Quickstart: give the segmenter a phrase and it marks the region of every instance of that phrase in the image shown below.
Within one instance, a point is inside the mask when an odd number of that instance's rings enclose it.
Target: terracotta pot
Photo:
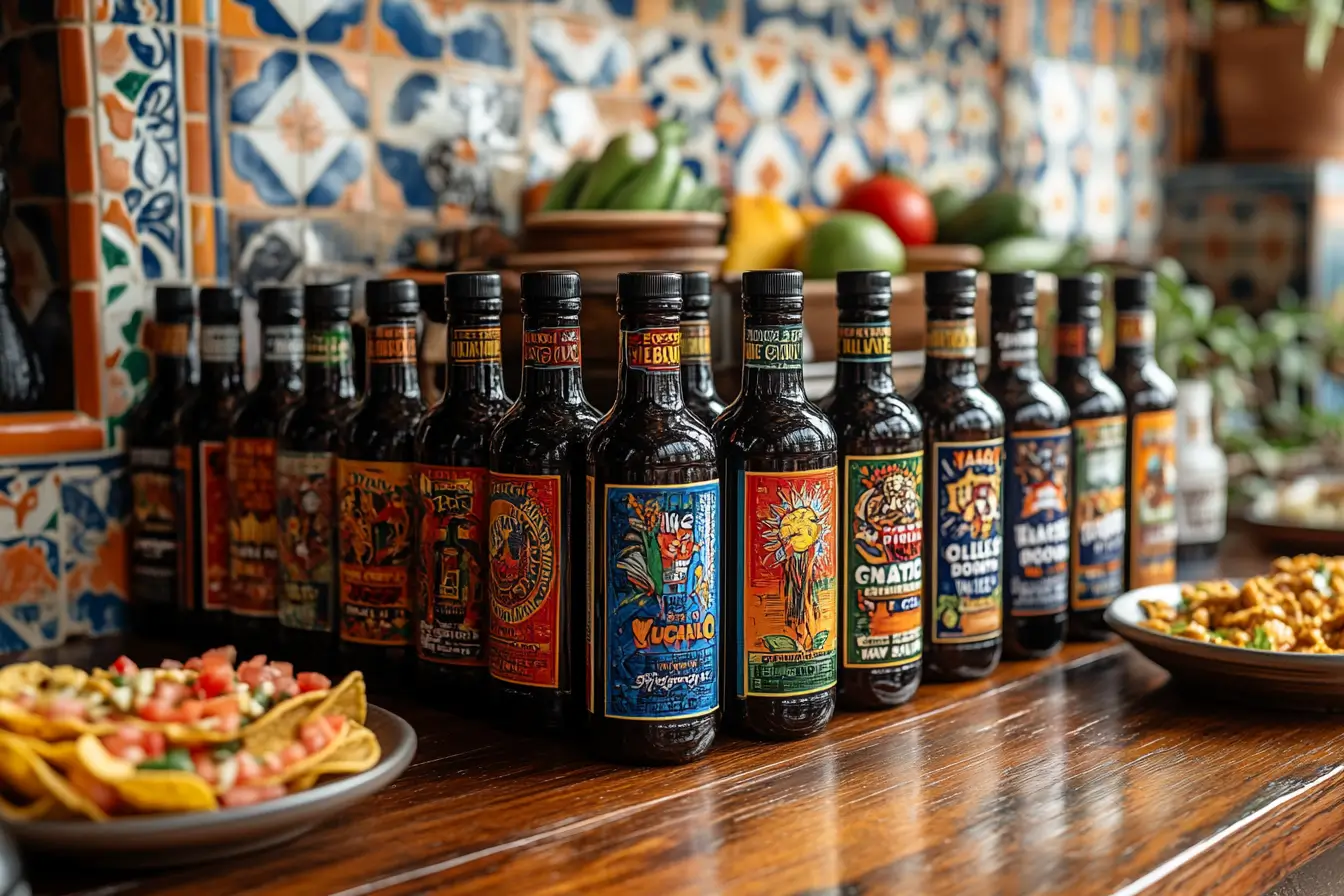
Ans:
[[[719,244],[726,220],[724,214],[709,212],[686,212],[563,211],[537,213],[526,218],[523,248],[530,253],[563,251],[624,250],[713,247]]]

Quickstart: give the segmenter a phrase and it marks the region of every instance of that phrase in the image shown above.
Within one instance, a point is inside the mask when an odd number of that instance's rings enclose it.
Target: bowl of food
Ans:
[[[1333,474],[1313,474],[1294,479],[1258,496],[1246,510],[1245,519],[1251,531],[1264,543],[1275,546],[1291,546],[1296,550],[1313,550],[1331,552],[1344,551],[1344,476]]]
[[[1171,673],[1174,685],[1203,698],[1275,709],[1344,711],[1344,576],[1344,558],[1305,554],[1277,559],[1267,573],[1238,582],[1223,580],[1146,587],[1124,594],[1109,606],[1104,617],[1113,629],[1147,657]]]

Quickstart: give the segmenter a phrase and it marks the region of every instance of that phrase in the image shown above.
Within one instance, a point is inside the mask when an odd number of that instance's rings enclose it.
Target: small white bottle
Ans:
[[[1212,438],[1212,389],[1206,381],[1183,380],[1178,382],[1177,417],[1178,434],[1177,471],[1178,575],[1184,580],[1204,574],[1213,564],[1226,531],[1228,473],[1226,456]]]

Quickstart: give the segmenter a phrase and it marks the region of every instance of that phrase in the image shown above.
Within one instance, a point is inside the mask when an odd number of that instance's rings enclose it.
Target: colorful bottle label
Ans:
[[[1129,525],[1129,588],[1135,588],[1174,582],[1176,578],[1177,514],[1176,501],[1176,411],[1170,410],[1140,412],[1133,417],[1131,463],[1129,483],[1133,493]]]
[[[197,506],[199,510],[199,565],[202,587],[202,604],[204,609],[211,611],[228,610],[230,597],[229,576],[229,524],[230,485],[228,475],[228,452],[226,442],[201,442],[198,447]]]
[[[491,471],[488,543],[490,563],[490,671],[495,679],[536,687],[559,688],[560,616],[561,586],[565,580],[567,560],[561,550],[561,530],[564,518],[561,476],[551,475],[517,475]]]
[[[836,555],[837,471],[832,467],[814,471],[781,473],[739,472],[738,483],[739,581],[735,583],[734,599],[738,600],[738,642],[743,653],[741,659],[742,678],[736,684],[738,696],[768,697],[797,696],[826,690],[836,685],[838,660]]]
[[[1066,428],[1015,433],[1007,441],[1008,470],[1005,485],[1005,597],[1009,615],[1019,617],[1055,614],[1067,610],[1069,598],[1068,570],[1070,545],[1069,476],[1071,445],[1070,429]]]
[[[681,358],[683,363],[694,362],[710,362],[712,355],[711,336],[710,325],[708,321],[682,321],[680,325],[681,341]]]
[[[146,333],[146,344],[158,356],[174,356],[180,358],[186,358],[190,351],[190,340],[191,325],[186,323],[171,324],[152,322]]]
[[[340,636],[343,641],[386,646],[399,646],[411,643],[411,616],[409,569],[412,558],[411,510],[414,502],[411,479],[411,463],[340,459],[337,464],[339,491],[340,533],[340,557],[339,570]]]
[[[523,335],[523,359],[525,365],[540,369],[570,368],[582,366],[582,353],[580,332],[578,327],[555,327],[549,328],[525,329]]]
[[[889,322],[841,323],[838,328],[838,361],[850,363],[877,363],[890,362],[892,357],[891,336],[891,327]]]
[[[419,611],[417,654],[426,661],[446,664],[484,667],[488,617],[485,539],[488,494],[487,469],[479,467],[457,467],[417,464],[413,470],[419,502],[419,560],[417,572],[417,604]]]
[[[951,320],[927,320],[925,354],[929,357],[948,359],[974,359],[976,351],[976,324],[973,318]]]
[[[678,372],[681,362],[681,335],[679,327],[622,330],[625,362],[628,368],[650,374]]]
[[[239,360],[241,351],[241,332],[237,324],[225,325],[203,324],[200,329],[199,347],[201,360],[206,363],[226,364],[235,363]]]
[[[1038,331],[1033,328],[1028,330],[1008,331],[995,331],[993,336],[998,364],[1007,367],[1015,367],[1037,362],[1038,358]]]
[[[872,668],[901,666],[917,661],[922,654],[923,526],[923,451],[891,456],[849,456],[845,458],[844,592],[841,622],[844,628],[842,664],[846,667]]]
[[[276,441],[268,438],[231,438],[228,442],[228,479],[230,484],[229,545],[230,611],[236,614],[259,617],[275,617],[278,611],[277,596],[279,570],[278,531],[276,504]]]
[[[400,322],[389,324],[381,324],[370,328],[367,344],[367,357],[371,364],[399,364],[414,363],[416,356],[416,326],[414,322]]]
[[[799,367],[803,360],[804,330],[801,324],[791,325],[752,325],[744,328],[743,341],[743,359],[746,367],[762,369],[791,369]]]
[[[585,597],[585,686],[586,703],[589,714],[597,714],[597,704],[595,670],[597,659],[595,655],[596,647],[595,639],[596,617],[600,602],[596,587],[597,527],[596,479],[588,474],[585,478],[586,538],[586,557],[587,585]]]
[[[1080,358],[1098,355],[1102,346],[1103,332],[1100,323],[1075,323],[1057,323],[1056,336],[1057,355],[1061,357]]]
[[[351,326],[347,323],[338,323],[324,326],[319,329],[309,329],[305,331],[304,344],[304,363],[325,366],[335,366],[349,362],[352,356],[351,338]]]
[[[1155,336],[1155,314],[1150,308],[1141,310],[1119,311],[1116,315],[1116,335],[1115,342],[1117,347],[1140,348],[1152,346]]]
[[[935,493],[929,500],[936,512],[931,529],[933,550],[936,560],[932,593],[934,597],[932,641],[936,643],[971,643],[999,638],[1002,624],[1002,532],[1003,439],[934,444],[935,475],[933,481]]]
[[[497,362],[501,360],[501,332],[498,326],[488,327],[450,327],[449,344],[449,358],[453,364],[476,364],[488,362]]]
[[[177,600],[181,609],[192,610],[195,604],[196,533],[197,529],[196,514],[197,498],[194,480],[194,451],[191,445],[177,445],[174,449],[174,490],[177,498],[178,510],[177,516],[182,526],[182,549],[178,551],[178,566],[177,571],[179,587]]]
[[[178,566],[180,537],[173,448],[146,448],[130,449],[131,482],[133,505],[132,512],[130,574],[130,594],[133,601],[167,606],[176,603],[179,598]]]
[[[300,363],[304,357],[304,339],[302,325],[274,325],[265,327],[263,334],[264,344],[263,358],[265,362],[284,363]]]
[[[278,605],[280,623],[289,628],[330,633],[333,627],[336,580],[333,527],[336,504],[335,456],[328,452],[305,452],[279,451],[276,464],[277,517],[279,533],[280,589]]]
[[[1104,608],[1123,591],[1123,557],[1126,525],[1125,510],[1125,454],[1126,424],[1123,416],[1076,421],[1073,425],[1073,459],[1072,570],[1070,588],[1070,606],[1077,611]]]
[[[601,533],[603,562],[589,588],[601,598],[604,616],[605,716],[637,720],[692,718],[713,712],[718,707],[719,595],[718,519],[720,495],[717,480],[669,486],[607,485],[603,499],[605,531]]]

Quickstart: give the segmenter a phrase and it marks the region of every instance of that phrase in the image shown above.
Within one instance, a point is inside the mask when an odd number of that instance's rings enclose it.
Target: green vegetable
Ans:
[[[650,160],[621,182],[602,204],[602,208],[626,210],[662,210],[668,208],[679,174],[683,170],[680,146],[685,134],[685,127],[677,122],[662,122],[655,131],[658,141],[658,149]]]
[[[1179,621],[1172,624],[1169,630],[1170,634],[1179,634],[1185,631],[1188,627],[1189,623],[1185,621]]]
[[[945,241],[941,238],[944,224],[963,210],[970,202],[970,197],[952,187],[943,187],[930,194],[928,198],[933,207],[938,226],[940,241]]]
[[[624,181],[635,173],[653,154],[655,149],[654,142],[650,136],[641,132],[628,132],[612,139],[592,167],[574,199],[571,207],[575,209],[601,209]]]
[[[800,266],[808,279],[833,280],[840,270],[888,270],[894,274],[902,272],[905,266],[905,249],[899,238],[882,220],[866,212],[839,211],[809,231],[799,253]]]
[[[163,756],[140,763],[137,768],[143,770],[172,770],[188,772],[195,772],[195,766],[188,751],[183,748],[174,748],[167,751]]]
[[[689,168],[683,167],[678,171],[672,192],[665,207],[670,210],[690,210],[695,199],[698,185],[694,175]]]
[[[1232,639],[1232,634],[1231,630],[1219,628],[1212,631],[1211,635],[1217,639],[1231,641]]]
[[[541,207],[540,211],[557,211],[571,208],[594,166],[594,162],[587,159],[579,159],[574,161],[562,176],[552,185]]]
[[[217,762],[223,762],[238,752],[241,748],[242,742],[238,740],[234,740],[217,746],[212,753],[212,758]]]
[[[939,242],[946,244],[966,244],[985,246],[1010,237],[1035,235],[1038,228],[1039,215],[1035,205],[1023,195],[1010,192],[997,192],[984,195],[974,200],[939,225]]]
[[[985,249],[982,269],[992,272],[1022,272],[1026,271],[1047,272],[1058,274],[1078,274],[1086,270],[1089,260],[1087,243],[1080,241],[1063,241],[1040,237],[1011,237],[994,242]]]
[[[114,675],[110,678],[113,687],[124,687],[127,683],[124,677],[118,674],[119,675]]]
[[[724,199],[722,188],[712,185],[700,185],[697,189],[689,206],[691,210],[701,211],[722,212]]]
[[[1252,640],[1249,645],[1252,649],[1261,650],[1273,650],[1273,644],[1265,629],[1261,626],[1256,626],[1253,630]]]

